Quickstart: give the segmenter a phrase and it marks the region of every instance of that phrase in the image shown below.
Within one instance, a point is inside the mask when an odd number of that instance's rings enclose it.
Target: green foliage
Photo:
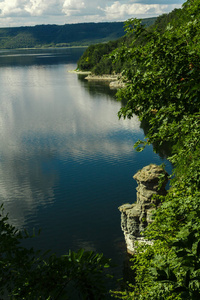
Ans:
[[[145,140],[136,142],[135,147],[140,151],[149,144],[153,144],[155,152],[167,141],[172,145],[170,160],[174,167],[173,177],[168,195],[160,197],[162,204],[155,212],[153,224],[149,225],[143,234],[146,239],[152,241],[152,245],[138,244],[137,253],[133,258],[135,279],[135,284],[129,284],[124,292],[114,292],[115,296],[122,299],[149,299],[156,300],[200,299],[200,150],[200,47],[199,43],[200,29],[200,4],[198,0],[186,1],[181,10],[174,11],[169,19],[170,23],[164,22],[162,26],[158,25],[164,20],[168,20],[166,16],[159,17],[156,23],[157,29],[146,30],[137,20],[129,20],[126,25],[129,35],[134,32],[134,38],[131,45],[116,50],[113,55],[115,60],[127,60],[130,67],[124,69],[123,74],[127,82],[126,87],[118,92],[118,99],[128,99],[126,105],[119,111],[119,117],[130,118],[135,114],[142,120],[148,123],[149,127]]]
[[[94,45],[89,46],[84,53],[77,63],[77,65],[79,69],[84,71],[88,71],[96,67],[97,69],[97,65],[101,60],[103,55],[104,55],[110,52],[117,47],[117,43],[116,41],[112,41],[107,43]],[[107,59],[104,63],[104,67],[105,65],[108,69],[112,67],[112,61]],[[97,71],[96,71],[96,73],[101,73]],[[106,73],[110,71],[105,72]]]
[[[89,46],[82,56],[78,62],[78,69],[85,71],[92,71],[92,73],[99,75],[103,74],[120,73],[122,69],[128,67],[125,61],[117,59],[114,64],[111,56],[110,55],[114,50],[122,47],[129,44],[132,40],[132,33],[130,33],[130,36],[124,36],[114,41],[109,41],[108,43],[93,45]],[[155,22],[156,18],[149,18],[141,20],[143,28],[151,25]],[[128,21],[124,27],[126,31],[128,28]]]
[[[72,251],[65,255],[57,256],[49,251],[44,253],[40,251],[36,251],[32,248],[28,249],[22,246],[21,243],[24,239],[30,238],[27,232],[22,233],[13,226],[9,224],[7,215],[4,216],[3,208],[1,205],[0,228],[0,296],[6,295],[10,299],[27,299],[78,299],[104,299],[108,293],[106,283],[111,277],[106,271],[110,266],[110,259],[106,259],[102,254],[92,252],[88,252],[81,249],[76,253]]]

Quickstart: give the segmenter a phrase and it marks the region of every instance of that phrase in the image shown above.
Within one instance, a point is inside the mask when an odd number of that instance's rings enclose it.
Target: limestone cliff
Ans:
[[[155,194],[164,195],[167,193],[165,187],[167,183],[168,179],[168,175],[166,171],[161,167],[154,164],[145,167],[141,170],[136,173],[133,177],[138,183],[137,192],[137,199],[136,203],[132,204],[125,204],[119,207],[121,214],[121,227],[124,233],[126,243],[127,247],[127,252],[134,255],[135,249],[135,241],[143,242],[147,243],[141,235],[141,232],[145,229],[148,224],[152,222],[151,215],[152,217],[152,211],[161,203],[156,203],[156,200],[151,197]],[[162,177],[162,183],[159,187],[159,178]]]

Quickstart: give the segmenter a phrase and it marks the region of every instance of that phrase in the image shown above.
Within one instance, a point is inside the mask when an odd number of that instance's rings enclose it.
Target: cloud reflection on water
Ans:
[[[38,206],[51,205],[55,200],[54,189],[59,180],[59,170],[51,162],[56,159],[64,163],[70,160],[80,163],[86,160],[94,160],[100,157],[105,159],[119,160],[122,155],[128,155],[133,152],[132,147],[133,142],[130,138],[137,138],[138,134],[142,134],[139,121],[135,116],[132,120],[118,120],[117,113],[120,108],[120,103],[113,101],[112,97],[99,92],[92,95],[79,82],[76,74],[68,73],[66,66],[54,67],[43,67],[34,66],[30,67],[17,68],[7,67],[0,70],[1,99],[0,106],[0,137],[1,141],[0,150],[0,198],[4,203],[14,224],[22,227],[29,213],[37,215]],[[69,64],[68,68],[73,68]],[[121,139],[119,144],[119,136]]]

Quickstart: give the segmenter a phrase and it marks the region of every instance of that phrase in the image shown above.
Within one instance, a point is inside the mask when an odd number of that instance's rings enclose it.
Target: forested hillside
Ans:
[[[9,49],[23,48],[46,47],[57,47],[80,46],[87,46],[91,44],[107,42],[113,40],[117,39],[124,35],[123,22],[105,22],[103,23],[80,23],[76,24],[54,25],[41,25],[21,27],[9,28],[0,28],[0,48]],[[149,18],[151,19],[146,19],[145,23],[151,24],[154,22],[155,18]]]
[[[109,22],[105,23],[82,23],[76,24],[54,25],[41,25],[11,28],[0,28],[0,48],[5,48],[9,49],[20,48],[45,47],[59,47],[77,45],[88,45],[93,43],[109,41],[110,40],[116,39],[124,35],[123,22]]]

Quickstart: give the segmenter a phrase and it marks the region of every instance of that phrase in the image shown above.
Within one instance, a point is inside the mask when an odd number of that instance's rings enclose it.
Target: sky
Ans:
[[[72,23],[99,22],[109,22],[124,21],[131,18],[143,18],[154,17],[171,11],[176,8],[181,8],[182,4],[187,0],[121,0],[117,1],[113,0],[0,0],[0,27],[31,26],[39,24],[56,24],[60,25]]]

